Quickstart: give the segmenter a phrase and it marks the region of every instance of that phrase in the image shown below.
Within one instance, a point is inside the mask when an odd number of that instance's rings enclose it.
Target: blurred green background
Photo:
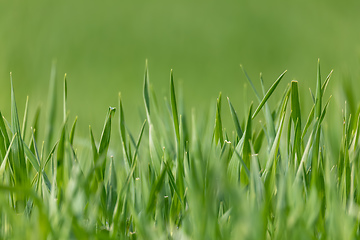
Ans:
[[[162,0],[152,1],[116,1],[112,0],[94,1],[51,1],[47,0],[19,1],[4,0],[0,4],[0,108],[6,117],[10,116],[10,92],[9,71],[13,72],[14,83],[18,105],[22,116],[26,95],[30,96],[30,109],[35,109],[40,103],[43,107],[41,115],[45,115],[48,86],[52,61],[57,60],[57,85],[60,93],[64,73],[68,73],[68,99],[71,116],[78,115],[80,132],[87,132],[89,123],[99,132],[102,126],[108,106],[117,106],[118,92],[122,92],[128,121],[137,126],[143,121],[139,117],[139,109],[143,109],[142,89],[145,59],[149,60],[150,80],[160,100],[169,95],[169,70],[173,68],[177,86],[182,86],[185,102],[188,107],[208,108],[220,92],[229,97],[243,119],[244,84],[246,80],[238,65],[242,63],[254,82],[258,83],[259,72],[263,72],[265,84],[268,88],[282,71],[289,69],[280,89],[293,79],[298,80],[303,91],[302,96],[304,106],[310,99],[308,88],[315,88],[317,58],[321,59],[323,77],[332,69],[336,70],[329,88],[338,88],[337,83],[349,78],[358,88],[356,81],[359,70],[360,41],[360,1],[285,1],[281,0],[267,1],[192,1],[187,0],[181,1]],[[254,99],[253,94],[249,92],[249,100]]]

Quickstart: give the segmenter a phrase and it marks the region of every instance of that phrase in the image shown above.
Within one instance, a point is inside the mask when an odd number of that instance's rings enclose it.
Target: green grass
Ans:
[[[144,106],[142,123],[135,134],[130,132],[127,126],[127,111],[123,106],[123,99],[120,93],[118,106],[108,108],[101,137],[94,134],[90,126],[86,143],[76,134],[77,118],[69,119],[68,109],[72,106],[67,101],[67,82],[65,74],[63,88],[63,109],[56,109],[55,79],[51,77],[46,125],[39,125],[39,109],[30,122],[27,102],[22,123],[19,118],[14,89],[11,78],[11,116],[6,118],[0,114],[0,238],[39,239],[358,239],[360,235],[360,211],[359,112],[352,117],[344,107],[343,122],[324,132],[323,126],[326,115],[334,116],[337,112],[328,112],[329,101],[324,96],[331,74],[323,80],[318,62],[317,82],[313,97],[313,106],[308,114],[302,110],[298,82],[291,80],[285,89],[278,89],[279,81],[288,81],[284,71],[267,91],[260,75],[261,93],[257,91],[250,77],[244,72],[258,101],[250,105],[246,115],[238,114],[233,106],[247,104],[242,102],[234,104],[227,98],[228,105],[223,103],[221,92],[209,115],[204,116],[195,111],[188,117],[182,103],[178,101],[176,89],[176,75],[170,72],[169,94],[164,102],[157,101],[150,84],[147,64],[145,69],[143,93]],[[331,132],[342,128],[342,139],[331,139]],[[234,124],[229,130],[224,127],[224,118],[231,118]],[[63,122],[60,127],[55,124],[55,113],[62,115]],[[336,142],[339,152],[338,156],[329,142]],[[42,128],[46,129],[43,139],[36,133]],[[269,99],[277,100],[278,104],[270,105]]]

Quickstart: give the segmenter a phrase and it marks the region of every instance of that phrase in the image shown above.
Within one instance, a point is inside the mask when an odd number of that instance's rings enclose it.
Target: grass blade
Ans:
[[[180,140],[179,125],[178,114],[176,100],[174,83],[173,76],[173,71],[171,68],[170,77],[170,83],[171,101],[171,107],[173,119],[174,126],[177,143],[180,144]]]
[[[255,111],[252,117],[254,119],[255,117],[267,101],[276,88],[287,71],[286,69],[278,78],[270,88],[267,92],[266,94]]]
[[[238,117],[235,110],[232,105],[229,98],[227,98],[228,100],[230,110],[233,120],[237,134],[239,138],[241,138],[243,134],[243,132],[239,123]]]

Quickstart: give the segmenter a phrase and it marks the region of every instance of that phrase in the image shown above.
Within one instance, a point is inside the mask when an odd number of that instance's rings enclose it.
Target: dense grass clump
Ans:
[[[143,123],[136,138],[127,128],[123,101],[119,93],[119,105],[115,108],[109,107],[101,137],[97,139],[90,126],[88,146],[84,148],[89,154],[79,154],[75,132],[77,119],[70,123],[67,107],[67,84],[65,76],[63,95],[63,125],[59,128],[55,127],[55,117],[56,112],[54,78],[50,82],[48,118],[45,124],[40,125],[38,112],[30,125],[28,118],[28,103],[25,110],[23,122],[20,126],[13,87],[11,87],[11,116],[8,120],[0,114],[0,238],[41,239],[358,239],[360,235],[360,211],[359,120],[354,121],[344,112],[343,125],[333,127],[343,128],[342,139],[338,139],[340,155],[330,157],[322,124],[329,104],[323,98],[331,73],[322,82],[319,64],[312,110],[306,114],[300,109],[298,82],[292,81],[283,92],[277,105],[271,107],[268,101],[276,89],[277,94],[281,93],[277,86],[287,72],[282,73],[267,92],[261,79],[262,93],[258,93],[248,75],[244,72],[259,102],[249,107],[247,116],[239,116],[228,97],[228,109],[225,113],[221,93],[214,108],[214,117],[201,117],[193,111],[190,118],[179,112],[173,73],[170,74],[170,95],[164,106],[157,101],[150,87],[147,66],[145,72],[143,94],[145,109]],[[235,131],[228,132],[223,126],[221,117],[226,114],[232,116]],[[110,140],[119,150],[113,156],[109,154]],[[45,137],[41,140],[37,130],[45,126]],[[264,114],[264,121],[258,122],[260,113]]]

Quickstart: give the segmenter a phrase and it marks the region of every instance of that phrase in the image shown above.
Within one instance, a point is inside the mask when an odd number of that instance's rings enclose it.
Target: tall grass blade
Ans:
[[[278,78],[270,88],[267,92],[264,97],[261,101],[259,105],[255,111],[252,117],[252,118],[256,118],[255,117],[267,101],[272,94],[276,88],[287,71],[286,69]]]

